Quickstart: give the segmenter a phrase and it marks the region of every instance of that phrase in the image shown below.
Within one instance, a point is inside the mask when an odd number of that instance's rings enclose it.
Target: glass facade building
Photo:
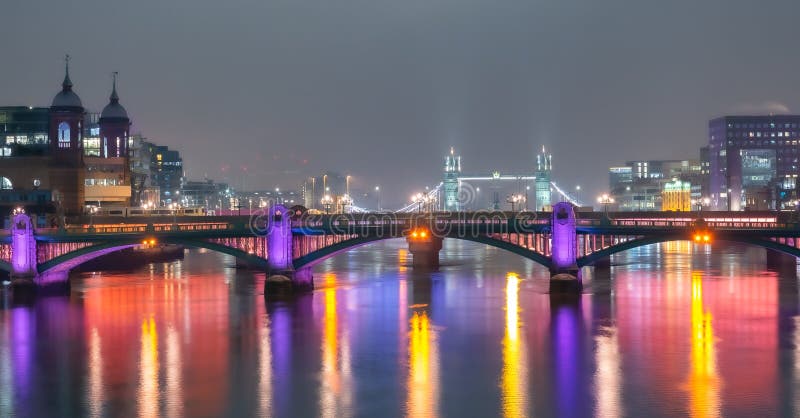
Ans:
[[[798,172],[798,141],[800,141],[800,115],[772,115],[770,116],[727,116],[711,120],[709,124],[709,145],[708,150],[711,204],[714,209],[723,210],[752,210],[793,208],[798,197],[796,187]]]

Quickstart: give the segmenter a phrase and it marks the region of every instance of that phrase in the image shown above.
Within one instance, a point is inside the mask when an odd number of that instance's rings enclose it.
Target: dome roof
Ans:
[[[72,107],[83,108],[82,103],[78,95],[74,92],[72,90],[73,85],[69,77],[69,68],[68,66],[69,58],[67,55],[65,71],[65,77],[62,83],[62,91],[55,96],[50,107]]]
[[[77,94],[70,90],[61,90],[54,98],[52,102],[51,107],[83,107],[80,99]]]
[[[129,119],[126,109],[119,103],[119,97],[116,90],[116,73],[115,71],[114,76],[113,86],[109,104],[102,110],[100,118],[103,119],[116,118],[125,119]]]
[[[122,105],[117,102],[112,102],[105,106],[106,107],[102,110],[100,118],[102,119],[111,118],[121,118],[128,119],[128,115],[126,109]]]

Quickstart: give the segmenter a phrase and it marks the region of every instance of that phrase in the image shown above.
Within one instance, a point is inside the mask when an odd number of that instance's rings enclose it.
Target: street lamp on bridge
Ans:
[[[520,209],[522,208],[521,204],[525,201],[525,197],[523,195],[519,194],[515,194],[507,197],[507,202],[511,204],[511,205],[512,212],[516,212],[515,207],[516,204],[520,204]]]
[[[605,217],[608,218],[608,211],[609,205],[613,204],[615,201],[613,197],[612,197],[607,193],[603,193],[602,195],[598,197],[597,202],[603,205]]]
[[[422,212],[424,202],[426,205],[430,200],[429,196],[426,194],[421,193],[417,193],[413,195],[412,194],[411,200],[413,203],[417,203],[418,205],[418,212]]]
[[[710,198],[706,197],[702,197],[704,198],[693,199],[691,200],[691,204],[693,205],[697,205],[698,209],[698,212],[701,212],[704,206],[709,206],[710,202]]]
[[[333,198],[329,195],[326,194],[323,198],[322,197],[321,204],[322,204],[326,214],[328,214],[330,211],[331,206],[333,202]]]

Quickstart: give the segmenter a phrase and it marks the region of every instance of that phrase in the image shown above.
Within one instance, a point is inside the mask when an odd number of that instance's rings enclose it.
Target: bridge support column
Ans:
[[[10,276],[14,289],[18,291],[45,291],[49,293],[63,293],[69,291],[68,272],[51,272],[39,273],[37,269],[37,246],[34,234],[31,218],[23,213],[17,213],[12,216],[11,235],[11,245],[12,271]]]
[[[267,256],[268,270],[264,288],[265,294],[270,294],[308,291],[313,290],[313,279],[310,268],[295,271],[293,264],[293,243],[291,225],[291,216],[289,210],[280,204],[270,208],[268,214],[267,237]]]
[[[409,251],[412,255],[413,268],[421,270],[434,270],[439,268],[439,253],[442,247],[443,238],[435,236],[428,230],[424,230],[424,232],[413,232],[406,238],[409,246]]]
[[[35,279],[37,275],[37,258],[36,243],[33,229],[30,217],[23,213],[18,213],[13,215],[11,225],[12,244],[11,249],[12,267],[12,271],[10,275],[14,286],[31,286],[35,285]]]
[[[766,252],[767,264],[767,268],[771,270],[786,271],[791,270],[795,271],[797,267],[797,258],[791,255],[775,250],[767,249]]]
[[[577,239],[574,207],[569,202],[560,202],[553,205],[551,224],[552,251],[550,293],[582,293],[582,284],[580,276],[580,270],[577,265]]]

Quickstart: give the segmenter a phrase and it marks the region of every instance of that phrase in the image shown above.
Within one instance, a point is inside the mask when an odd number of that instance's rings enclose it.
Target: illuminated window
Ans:
[[[61,122],[58,127],[58,148],[70,148],[70,129],[69,125],[65,122]]]
[[[4,177],[0,177],[0,190],[9,190],[13,189],[11,181],[8,178]]]

